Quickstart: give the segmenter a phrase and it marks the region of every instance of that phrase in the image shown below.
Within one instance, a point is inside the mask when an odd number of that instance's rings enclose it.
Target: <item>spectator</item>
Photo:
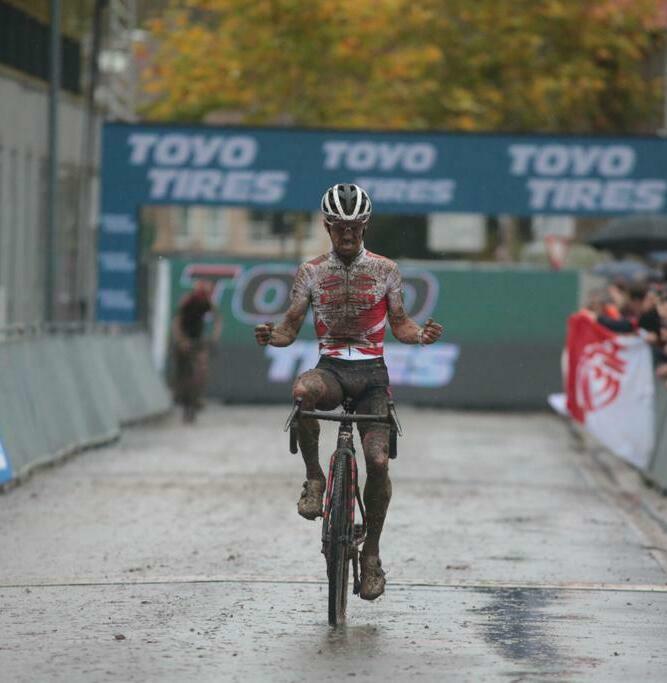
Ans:
[[[625,308],[628,300],[627,291],[627,283],[622,279],[617,279],[610,283],[607,289],[610,299],[607,316],[614,318],[621,318],[621,313]]]
[[[660,347],[660,341],[661,323],[660,316],[657,310],[658,299],[661,287],[654,285],[649,285],[646,289],[643,301],[642,299],[638,320],[638,326],[642,335],[646,341],[652,345],[657,352]]]
[[[592,290],[589,294],[582,312],[611,331],[620,334],[638,334],[653,347],[657,378],[667,381],[667,285],[636,283],[629,285],[617,280],[608,286],[607,290],[599,289]]]
[[[661,325],[659,335],[659,345],[660,349],[657,361],[656,376],[661,379],[667,380],[667,289],[663,288],[657,298],[656,310],[660,318]]]
[[[643,282],[632,283],[627,289],[625,305],[620,309],[623,316],[629,319],[638,325],[640,317],[646,310],[646,301],[649,290],[648,286]]]
[[[631,321],[622,317],[619,311],[619,307],[627,302],[627,288],[619,281],[615,281],[607,290],[597,289],[591,291],[584,307],[584,312],[588,313],[590,317],[600,324],[614,332],[621,334],[635,333],[635,327]]]

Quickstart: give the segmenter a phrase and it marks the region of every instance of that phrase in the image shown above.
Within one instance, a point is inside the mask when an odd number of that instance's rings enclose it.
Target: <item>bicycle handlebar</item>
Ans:
[[[348,413],[331,413],[315,411],[298,411],[299,416],[309,417],[327,421],[346,422],[375,422],[392,423],[391,416],[372,415]]]
[[[301,401],[297,399],[283,428],[286,433],[292,426],[295,420],[302,416],[328,421],[341,422],[375,422],[386,423],[395,428],[397,435],[402,435],[402,429],[398,419],[393,401],[389,402],[387,415],[380,415],[358,414],[348,412],[338,413],[333,413],[317,411],[306,411],[301,409]]]

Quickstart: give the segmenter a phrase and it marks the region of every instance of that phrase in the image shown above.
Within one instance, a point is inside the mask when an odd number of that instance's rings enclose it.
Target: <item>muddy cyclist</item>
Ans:
[[[403,303],[401,274],[395,262],[366,250],[363,242],[372,210],[370,198],[362,188],[354,184],[342,183],[329,188],[322,197],[321,209],[332,246],[332,251],[300,265],[296,275],[289,308],[279,324],[260,324],[255,329],[255,338],[260,345],[287,346],[294,342],[301,328],[309,306],[312,306],[316,333],[319,340],[320,358],[317,366],[298,377],[293,387],[293,399],[301,399],[304,410],[333,410],[348,397],[354,400],[357,412],[369,414],[387,414],[389,379],[383,356],[383,343],[387,320],[396,339],[405,344],[432,344],[442,335],[442,326],[430,320],[421,326],[407,315]],[[367,475],[364,496],[368,527],[361,555],[361,597],[372,601],[384,592],[385,578],[380,559],[379,542],[391,495],[391,484],[388,472],[389,428],[386,423],[359,423]],[[327,483],[318,458],[319,423],[312,419],[299,422],[298,442],[306,467],[306,478],[298,505],[298,513],[312,521],[322,514],[323,494]]]

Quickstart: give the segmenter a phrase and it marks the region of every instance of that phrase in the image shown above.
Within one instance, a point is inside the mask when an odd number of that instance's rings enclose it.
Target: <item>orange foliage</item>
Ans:
[[[525,131],[630,131],[650,128],[660,109],[661,81],[645,70],[647,59],[662,47],[660,32],[646,29],[656,25],[664,0],[452,0],[287,0],[181,0],[162,18],[148,25],[155,42],[154,62],[146,71],[143,84],[151,102],[146,111],[150,118],[200,120],[211,114],[226,114],[253,124],[289,123],[308,126]]]

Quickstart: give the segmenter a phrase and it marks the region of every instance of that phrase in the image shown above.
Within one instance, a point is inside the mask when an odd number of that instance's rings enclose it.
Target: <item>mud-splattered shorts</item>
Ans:
[[[390,395],[388,372],[383,358],[349,361],[321,356],[315,369],[331,374],[341,387],[345,396],[352,398],[355,402],[355,409],[357,413],[386,415],[388,410],[387,402]],[[358,424],[359,431],[362,436],[370,431],[390,431],[387,424],[371,422]]]

